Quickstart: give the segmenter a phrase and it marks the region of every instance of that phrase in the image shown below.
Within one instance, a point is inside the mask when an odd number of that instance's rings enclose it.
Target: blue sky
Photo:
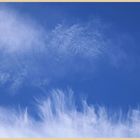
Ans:
[[[70,76],[68,79],[63,79],[62,83],[56,83],[56,86],[67,86],[73,87],[76,90],[85,92],[89,98],[90,102],[95,102],[115,107],[119,106],[127,108],[129,106],[137,106],[140,100],[139,95],[140,88],[139,87],[139,53],[139,21],[140,16],[139,12],[140,12],[138,3],[77,3],[33,3],[13,3],[9,4],[8,3],[8,7],[12,8],[24,16],[28,15],[28,18],[31,18],[44,27],[49,28],[48,30],[50,30],[58,24],[65,22],[70,25],[80,22],[80,24],[87,22],[95,18],[98,18],[104,22],[105,22],[106,26],[113,26],[108,28],[105,34],[109,34],[115,38],[124,38],[124,42],[122,42],[122,49],[128,53],[127,58],[129,62],[122,62],[118,68],[111,66],[107,63],[105,64],[101,61],[99,65],[100,65],[98,69],[93,75],[87,76],[84,81],[80,81],[75,76],[73,80]],[[65,80],[67,80],[68,83],[65,83]],[[5,99],[1,98],[2,100],[1,102]],[[14,95],[17,96],[22,96],[20,95]]]
[[[4,108],[14,108],[17,112],[21,107],[21,110],[27,108],[30,115],[38,121],[39,117],[36,105],[36,101],[48,98],[54,91],[63,92],[64,96],[68,97],[69,90],[73,92],[75,102],[78,112],[84,109],[81,100],[86,100],[88,106],[94,106],[98,112],[98,107],[104,107],[112,112],[117,112],[121,109],[124,115],[131,110],[136,109],[139,113],[140,91],[140,72],[140,47],[139,37],[140,35],[140,3],[0,3],[0,47],[0,92],[0,105]],[[112,132],[112,136],[129,136],[122,133]],[[57,107],[57,100],[51,101],[55,104],[52,108],[52,112],[55,112],[55,107]],[[90,135],[90,133],[85,132],[85,136],[96,136],[102,137],[99,135]],[[136,134],[132,134],[132,136],[137,136],[137,127],[135,127]],[[70,136],[79,136],[79,133],[76,135],[70,133]],[[58,98],[60,102],[64,101]],[[67,108],[66,112],[70,109],[66,107]],[[138,121],[140,118],[138,114]],[[106,136],[106,133],[102,136]]]

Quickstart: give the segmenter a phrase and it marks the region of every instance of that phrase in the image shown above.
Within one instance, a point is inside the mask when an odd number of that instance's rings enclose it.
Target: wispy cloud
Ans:
[[[120,113],[115,113],[110,115],[107,110],[103,107],[98,107],[98,110],[93,106],[89,106],[86,101],[82,101],[82,107],[81,111],[78,110],[73,97],[73,91],[69,90],[64,92],[58,89],[52,91],[49,97],[43,100],[38,100],[38,108],[37,113],[40,118],[38,121],[33,118],[28,114],[27,110],[18,112],[14,110],[10,109],[0,108],[0,131],[1,137],[140,137],[140,110],[130,110],[127,116],[124,116]]]
[[[43,38],[44,34],[42,29],[41,28],[41,27],[31,20],[27,18],[25,19],[16,12],[14,10],[1,7],[0,12],[0,58],[0,62],[1,84],[8,82],[12,83],[11,84],[11,88],[13,89],[17,89],[24,81],[29,69],[28,67],[29,67],[31,60],[29,63],[30,58],[28,57],[34,57],[35,53],[39,52],[40,48],[44,46],[44,42]],[[37,52],[34,52],[34,49],[37,49]]]
[[[68,75],[72,75],[78,73],[82,75],[87,72],[93,72],[96,67],[96,63],[100,60],[107,60],[107,62],[117,66],[122,60],[126,59],[126,55],[122,48],[114,43],[110,37],[107,37],[107,32],[102,21],[95,19],[82,24],[81,23],[77,24],[70,25],[60,24],[50,31],[48,31],[43,27],[25,16],[22,17],[18,15],[18,13],[10,9],[2,8],[1,7],[0,14],[0,64],[1,84],[10,83],[9,86],[14,92],[23,84],[34,84],[47,86],[51,81],[55,80],[59,80]]]

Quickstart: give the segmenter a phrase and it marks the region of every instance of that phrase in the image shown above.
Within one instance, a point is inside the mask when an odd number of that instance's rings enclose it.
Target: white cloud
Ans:
[[[73,92],[70,90],[64,92],[58,89],[51,92],[51,96],[43,100],[38,100],[38,106],[39,110],[36,112],[40,117],[39,121],[34,119],[28,114],[27,109],[24,111],[17,112],[11,109],[0,108],[0,131],[1,137],[140,137],[140,110],[130,110],[127,116],[124,116],[118,113],[110,115],[104,107],[100,107],[96,109],[92,106],[87,105],[86,101],[83,101],[82,111],[78,111],[78,110],[73,97],[72,96]],[[114,118],[116,114],[118,117]]]
[[[43,42],[41,38],[42,37],[42,33],[41,28],[40,28],[33,22],[27,19],[27,18],[25,19],[17,13],[12,10],[7,9],[5,8],[1,8],[0,11],[0,48],[5,50],[7,52],[16,52],[20,53],[20,51],[26,51],[30,49],[32,47],[39,47],[39,45],[43,45]]]

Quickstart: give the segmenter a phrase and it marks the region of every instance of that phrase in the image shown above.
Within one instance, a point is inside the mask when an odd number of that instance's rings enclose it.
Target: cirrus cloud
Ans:
[[[44,100],[40,99],[39,98],[36,106],[36,114],[40,118],[36,120],[33,116],[28,113],[28,108],[19,112],[15,109],[8,109],[4,107],[0,107],[0,131],[1,137],[139,137],[140,135],[140,113],[139,109],[129,111],[128,115],[122,116],[118,113],[110,115],[108,111],[103,107],[98,107],[97,109],[93,106],[89,106],[86,101],[82,101],[82,108],[80,112],[72,96],[73,92],[72,90],[64,91],[56,89],[49,93],[45,91],[57,81],[59,83],[63,79],[67,80],[68,78],[80,75],[77,79],[79,82],[86,73],[90,76],[94,76],[94,70],[100,61],[105,61],[113,66],[118,66],[121,61],[127,59],[127,55],[119,43],[117,44],[112,38],[108,36],[108,30],[103,26],[105,23],[99,20],[95,19],[83,24],[82,23],[70,25],[60,24],[55,26],[55,28],[50,31],[38,24],[34,23],[34,21],[26,19],[26,17],[20,17],[17,12],[10,9],[2,8],[4,9],[0,9],[0,82],[0,88],[2,87],[7,93],[7,89],[11,93],[26,94],[21,89],[27,86],[30,89],[34,88],[39,88],[47,94],[51,95]]]

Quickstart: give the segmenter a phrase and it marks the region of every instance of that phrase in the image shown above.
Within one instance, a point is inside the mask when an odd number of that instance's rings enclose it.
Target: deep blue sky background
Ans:
[[[126,63],[122,63],[118,69],[102,61],[98,64],[98,68],[94,74],[83,78],[79,79],[78,75],[72,76],[74,77],[69,76],[69,78],[62,78],[60,82],[55,81],[50,89],[55,87],[63,89],[70,87],[74,90],[77,102],[78,102],[79,97],[86,97],[89,104],[96,104],[103,105],[113,110],[121,108],[126,112],[129,107],[136,108],[140,103],[140,3],[10,3],[5,5],[16,10],[22,15],[30,17],[41,25],[49,30],[53,29],[56,25],[60,23],[65,22],[69,24],[78,23],[83,23],[87,21],[91,18],[97,17],[113,26],[108,32],[113,34],[114,30],[116,35],[127,34],[128,36],[125,43],[124,50],[130,55]],[[27,94],[17,94],[13,95],[5,94],[3,93],[7,91],[2,86],[0,89],[1,92],[0,97],[0,105],[9,106],[15,106],[19,105],[32,107],[34,103],[34,97],[40,97],[43,95],[38,88],[32,87],[27,87],[19,91]]]

